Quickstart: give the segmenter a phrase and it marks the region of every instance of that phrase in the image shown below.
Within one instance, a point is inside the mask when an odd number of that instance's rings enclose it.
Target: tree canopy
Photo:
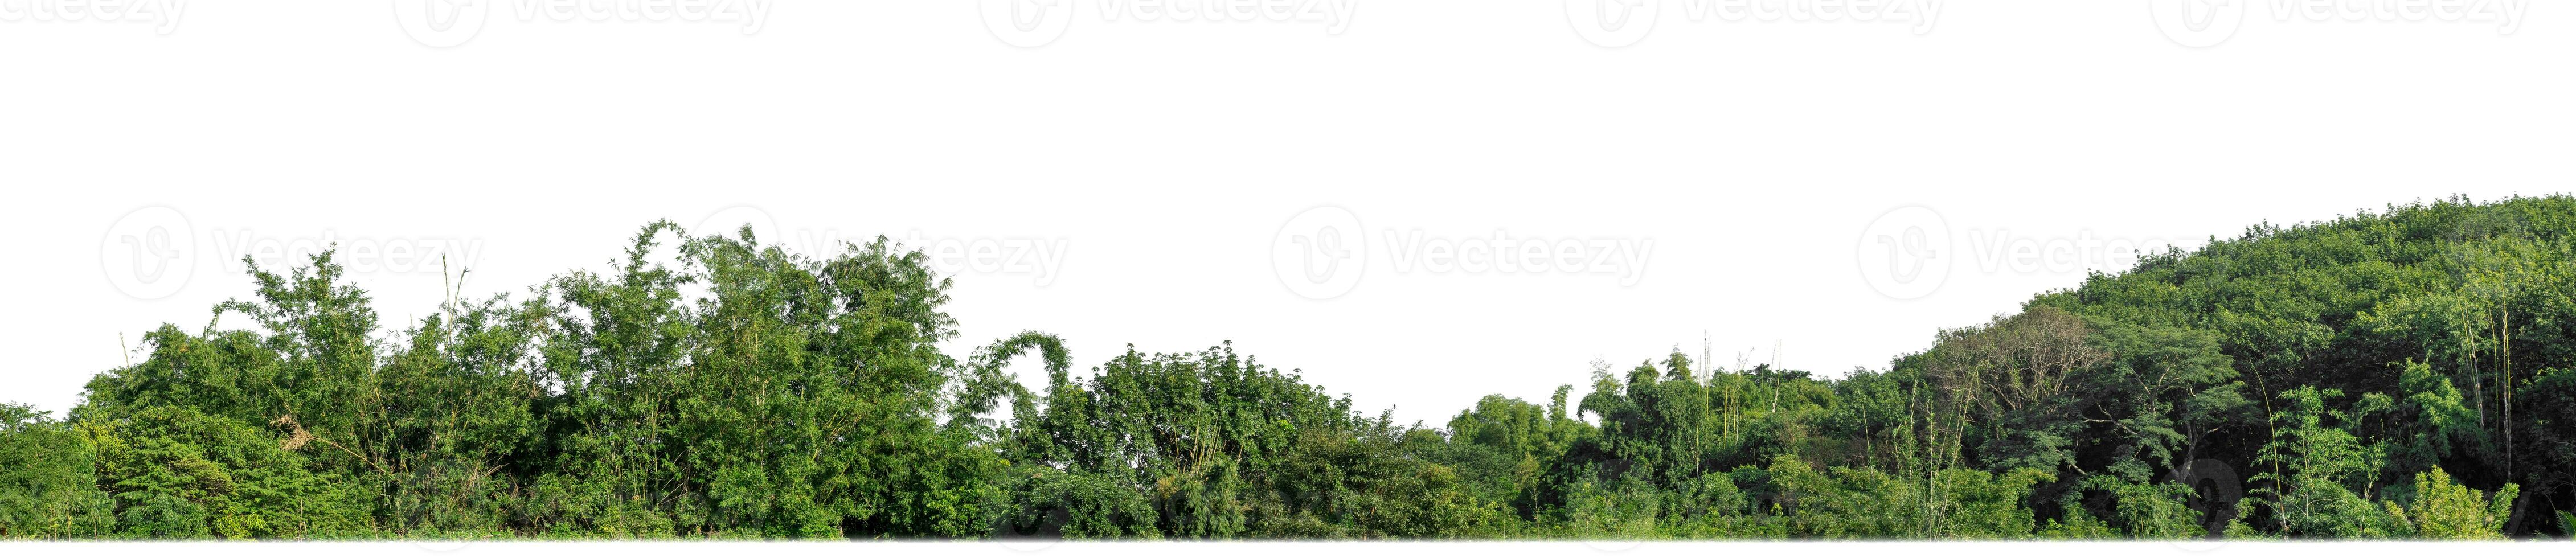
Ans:
[[[607,273],[568,272],[518,294],[454,298],[414,323],[386,325],[329,252],[290,270],[251,268],[252,295],[214,307],[251,328],[161,326],[143,337],[142,360],[97,375],[68,416],[0,404],[0,539],[698,538],[831,539],[1038,537],[1088,539],[2176,539],[2193,537],[2451,539],[2568,536],[2576,509],[2576,234],[2576,198],[2424,202],[2294,227],[2260,225],[2197,250],[2159,253],[1979,324],[1937,332],[1926,350],[1835,376],[1672,353],[1591,366],[1583,398],[1568,383],[1542,402],[1490,395],[1441,425],[1403,425],[1222,343],[1189,352],[1125,351],[1079,373],[1060,339],[1030,330],[953,358],[940,347],[957,336],[948,289],[923,254],[883,239],[824,254],[796,254],[741,232],[702,235],[661,221],[641,228]],[[1004,370],[1033,356],[1048,373],[1045,386],[1024,386]]]

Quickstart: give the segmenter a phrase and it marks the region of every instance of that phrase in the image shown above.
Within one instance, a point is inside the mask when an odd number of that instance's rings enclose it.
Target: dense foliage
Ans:
[[[946,290],[922,255],[881,240],[821,259],[762,244],[749,234],[695,236],[663,222],[643,228],[610,273],[569,272],[516,298],[454,299],[434,314],[390,332],[328,253],[292,270],[251,269],[257,295],[215,308],[253,329],[162,327],[146,336],[143,360],[95,377],[82,404],[62,419],[21,406],[0,406],[0,538],[937,538],[1038,537],[1149,539],[1697,538],[1938,539],[2286,537],[2470,539],[2567,536],[2576,523],[2576,198],[2555,197],[2477,204],[2455,198],[2291,228],[2261,226],[2193,252],[2169,251],[1976,326],[1940,332],[1928,350],[1834,377],[1670,353],[1624,368],[1596,361],[1585,397],[1564,386],[1543,403],[1490,395],[1441,426],[1398,425],[1224,344],[1193,352],[1120,354],[1079,376],[1058,339],[1031,331],[953,359],[938,346],[956,336]],[[1024,387],[1006,369],[1029,356],[1043,362],[1048,384]]]

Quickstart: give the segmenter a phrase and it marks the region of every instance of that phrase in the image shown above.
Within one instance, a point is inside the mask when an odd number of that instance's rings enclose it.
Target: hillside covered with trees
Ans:
[[[96,375],[81,405],[60,414],[0,405],[0,539],[429,538],[1803,539],[2560,538],[2576,527],[2576,201],[2576,197],[2420,203],[2295,227],[2259,226],[2196,251],[2156,254],[2129,271],[2037,296],[2019,311],[1935,335],[1927,350],[1837,375],[1708,362],[1677,351],[1592,367],[1579,401],[1570,384],[1544,402],[1491,395],[1442,425],[1401,425],[1224,344],[1190,352],[1114,354],[1082,373],[1057,338],[1030,331],[957,356],[938,348],[956,335],[947,290],[922,255],[882,240],[827,257],[790,253],[742,234],[701,236],[661,222],[643,228],[612,271],[562,274],[524,294],[455,300],[413,324],[386,324],[328,254],[294,270],[252,270],[257,292],[214,309],[251,329],[161,327],[145,336],[133,364]],[[1005,368],[1031,358],[1046,369],[1046,385],[1021,385]]]

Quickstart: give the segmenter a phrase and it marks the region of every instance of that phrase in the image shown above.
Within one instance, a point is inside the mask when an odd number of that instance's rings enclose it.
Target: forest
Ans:
[[[327,252],[294,269],[250,269],[255,292],[217,306],[203,328],[164,324],[139,339],[129,364],[95,375],[75,409],[0,405],[0,539],[1234,539],[1485,540],[2568,539],[2576,525],[2576,197],[2476,201],[2457,196],[2287,227],[2266,224],[2035,297],[2013,313],[1929,334],[1925,348],[1877,368],[1825,373],[1718,362],[1680,350],[1578,369],[1544,402],[1490,395],[1441,424],[1399,424],[1215,338],[1207,348],[1113,354],[1082,371],[1057,337],[1031,330],[952,356],[949,287],[921,254],[882,238],[829,255],[796,254],[742,232],[699,234],[662,221],[643,227],[603,272],[569,271],[521,293],[455,297],[414,322],[387,324]],[[1046,385],[1022,385],[1012,363],[1042,365]]]

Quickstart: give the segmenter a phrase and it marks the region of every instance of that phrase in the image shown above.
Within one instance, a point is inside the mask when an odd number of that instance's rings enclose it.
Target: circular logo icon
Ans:
[[[423,552],[439,554],[455,553],[466,549],[474,545],[477,540],[470,538],[432,538],[428,539],[415,539],[409,542]]]
[[[1044,46],[1063,36],[1073,19],[1072,10],[1074,0],[979,0],[981,17],[988,30],[1003,43],[1018,47],[1029,48]]]
[[[173,208],[154,206],[139,209],[126,214],[107,229],[99,245],[100,263],[109,281],[121,292],[136,299],[153,300],[167,297],[180,291],[193,275],[197,255],[192,228],[184,215]]]
[[[2153,20],[2161,32],[2169,39],[2182,46],[2196,48],[2215,46],[2228,40],[2240,29],[2245,17],[2246,6],[2256,0],[2151,0],[2149,4]]]
[[[708,215],[686,229],[687,234],[693,236],[718,236],[738,240],[742,239],[744,229],[748,228],[753,240],[765,245],[783,245],[787,240],[775,219],[766,211],[754,206],[742,205],[722,209]],[[809,255],[821,256],[825,254],[808,251]],[[823,248],[836,249],[840,247],[833,246]]]
[[[993,543],[1013,552],[1026,553],[1034,553],[1041,552],[1054,548],[1064,540],[1060,537],[1016,537],[1004,536],[991,539]],[[1050,521],[1054,523],[1061,523],[1061,521]]]
[[[1278,230],[1271,247],[1274,271],[1281,283],[1294,293],[1310,299],[1325,300],[1346,294],[1356,286],[1365,270],[1366,249],[1360,222],[1354,213],[1339,207],[1323,206],[1306,210],[1293,217]]]
[[[436,48],[454,47],[468,42],[477,36],[488,21],[490,4],[485,0],[390,0],[396,22],[411,39],[425,46]]]
[[[1616,48],[1628,46],[1641,41],[1653,30],[1659,11],[1659,0],[1564,0],[1564,9],[1569,22],[1577,34],[1587,41],[1602,47]]]
[[[2172,471],[2166,480],[2184,485],[2191,491],[2189,504],[2203,513],[2203,521],[2207,534],[2203,539],[2168,541],[2177,549],[2192,552],[2212,552],[2224,547],[2223,529],[2234,517],[2234,505],[2244,496],[2241,480],[2236,471],[2225,463],[2212,459],[2199,459]]]
[[[1909,206],[1886,212],[1864,229],[1855,246],[1858,269],[1871,287],[1886,296],[1900,300],[1911,300],[1929,295],[1942,286],[1950,272],[1955,258],[1952,253],[1953,239],[1943,217],[1937,212],[1925,207]]]
[[[1623,553],[1635,550],[1643,546],[1643,542],[1638,540],[1587,540],[1581,543],[1597,552],[1606,553]]]

